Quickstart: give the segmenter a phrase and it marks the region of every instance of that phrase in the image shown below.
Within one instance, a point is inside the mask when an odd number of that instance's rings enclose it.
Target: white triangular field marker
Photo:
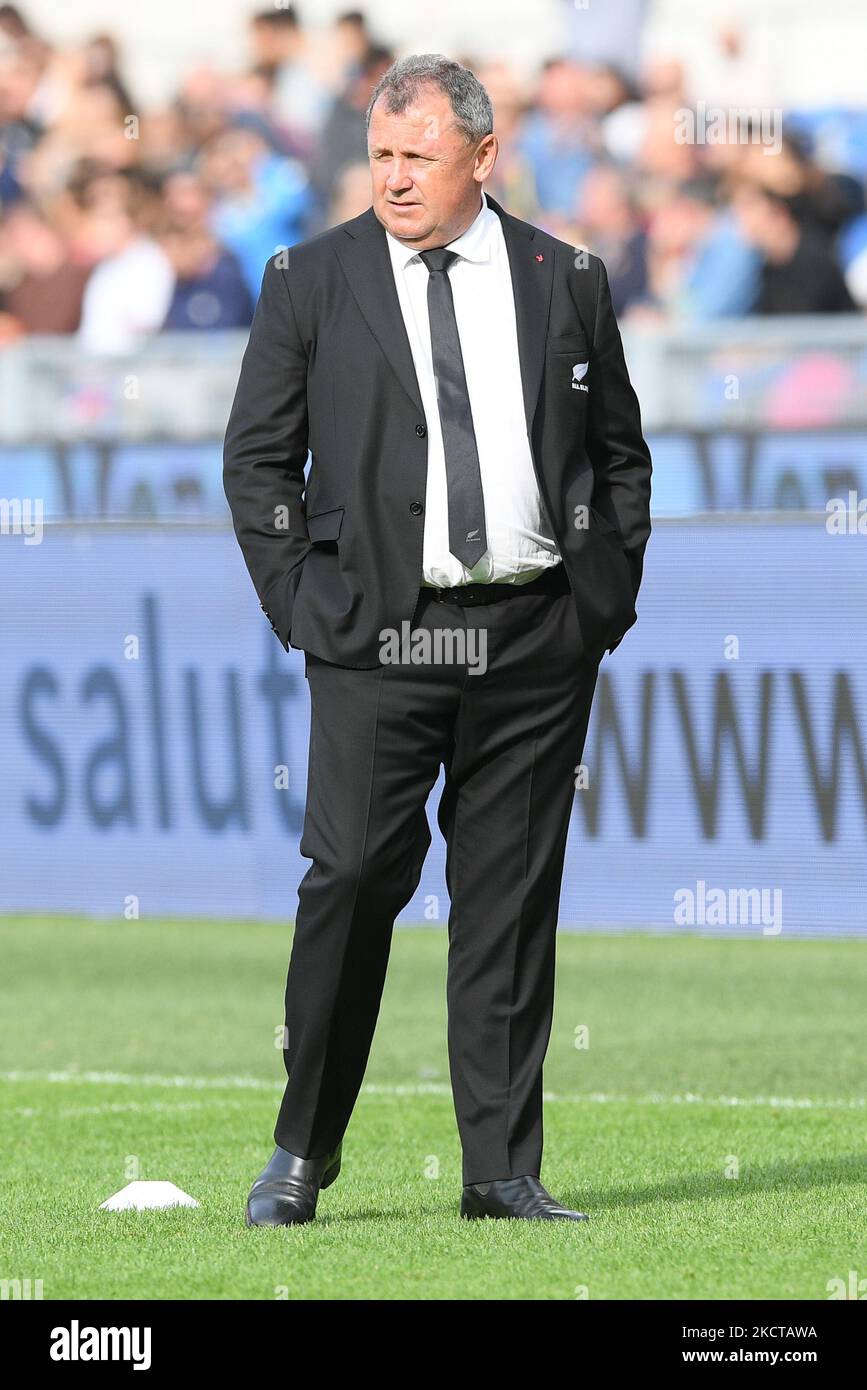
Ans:
[[[116,1211],[134,1209],[139,1210],[168,1208],[178,1206],[198,1207],[199,1203],[171,1182],[161,1181],[133,1181],[100,1205],[100,1209]]]

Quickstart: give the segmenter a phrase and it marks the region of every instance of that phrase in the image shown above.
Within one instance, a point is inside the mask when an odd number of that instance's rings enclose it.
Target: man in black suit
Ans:
[[[239,542],[263,609],[283,646],[303,649],[312,710],[303,852],[312,862],[302,881],[286,994],[285,1062],[288,1080],[275,1131],[276,1151],[249,1194],[249,1225],[288,1225],[313,1219],[318,1194],[339,1172],[343,1136],[361,1085],[379,1008],[394,919],[415,892],[430,839],[425,802],[442,765],[446,782],[437,817],[446,840],[449,895],[448,1035],[451,1078],[463,1154],[462,1215],[581,1220],[541,1186],[542,1065],[551,1029],[556,923],[570,811],[600,659],[632,626],[649,531],[650,461],[601,262],[512,217],[482,190],[498,154],[489,99],[472,72],[438,55],[418,55],[393,64],[373,93],[367,119],[374,205],[360,216],[275,256],[267,265],[225,441],[225,485]]]

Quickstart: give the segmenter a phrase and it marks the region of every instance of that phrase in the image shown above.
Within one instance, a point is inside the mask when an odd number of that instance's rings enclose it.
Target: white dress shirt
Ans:
[[[499,216],[489,206],[482,192],[482,208],[470,227],[447,247],[460,256],[448,269],[479,458],[488,549],[470,571],[449,550],[447,475],[432,356],[427,297],[429,273],[419,254],[386,232],[399,301],[410,344],[427,423],[428,460],[423,547],[423,583],[436,587],[451,587],[470,582],[529,582],[561,559],[538,489],[528,437],[523,399],[513,290],[506,245]]]

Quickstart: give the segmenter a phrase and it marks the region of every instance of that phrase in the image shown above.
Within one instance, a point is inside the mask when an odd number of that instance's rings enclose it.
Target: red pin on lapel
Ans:
[[[544,261],[544,256],[540,253],[535,256],[536,261],[540,263]]]

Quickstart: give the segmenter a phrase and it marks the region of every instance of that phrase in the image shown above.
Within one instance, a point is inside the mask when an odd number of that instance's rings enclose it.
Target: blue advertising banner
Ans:
[[[733,429],[710,427],[703,429],[650,430],[647,436],[654,462],[653,515],[659,517],[754,511],[803,511],[824,509],[827,498],[854,490],[867,497],[867,433],[861,428],[825,428],[813,430]],[[6,497],[39,497],[46,520],[144,520],[226,522],[230,520],[222,483],[222,437],[196,441],[167,438],[130,442],[115,439],[10,447],[0,444],[0,475]]]
[[[5,534],[0,541],[0,733],[4,754],[0,817],[0,911],[75,912],[145,918],[162,914],[292,919],[306,862],[297,851],[304,806],[309,715],[302,653],[284,653],[264,620],[232,534],[222,527],[47,526],[38,534]],[[583,766],[576,771],[576,789],[561,907],[563,928],[725,932],[746,936],[867,934],[867,539],[855,524],[834,535],[820,515],[780,520],[657,522],[648,550],[637,624],[602,666]],[[446,922],[444,847],[434,818],[439,786],[428,804],[433,840],[418,891],[400,920],[417,923]]]

